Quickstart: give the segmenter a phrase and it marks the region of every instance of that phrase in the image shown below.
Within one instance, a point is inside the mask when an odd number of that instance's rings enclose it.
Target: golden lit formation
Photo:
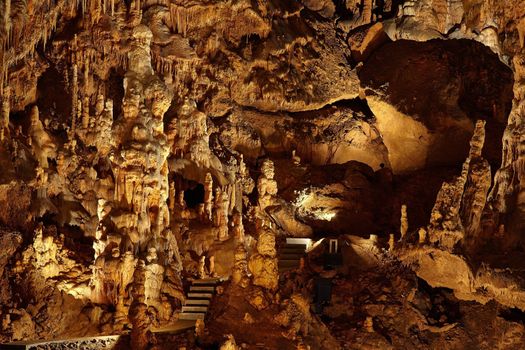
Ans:
[[[518,0],[356,0],[162,0],[0,0],[0,349],[130,349],[135,350],[200,349],[343,350],[352,349],[525,349],[525,203],[524,156],[525,6]]]

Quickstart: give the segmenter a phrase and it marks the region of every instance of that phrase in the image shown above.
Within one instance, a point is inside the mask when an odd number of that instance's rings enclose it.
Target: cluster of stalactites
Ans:
[[[101,202],[99,219],[100,223],[96,233],[95,248],[95,265],[92,283],[94,287],[94,299],[116,305],[118,315],[126,319],[131,297],[126,293],[131,283],[143,286],[143,304],[156,310],[160,319],[169,319],[171,312],[169,298],[179,298],[181,264],[176,239],[170,229],[170,215],[167,203],[169,192],[167,157],[169,152],[162,126],[162,118],[169,105],[172,96],[160,78],[155,76],[151,66],[150,47],[151,31],[142,24],[133,28],[133,37],[129,57],[128,71],[124,83],[123,116],[111,129],[112,115],[112,102],[99,93],[93,113],[88,111],[89,101],[77,104],[76,116],[82,120],[73,124],[82,127],[75,132],[89,144],[93,132],[110,132],[115,143],[109,156],[115,181],[113,197]],[[108,289],[112,286],[120,290],[122,295],[108,295]],[[133,281],[134,272],[141,270],[140,281]],[[146,98],[147,91],[152,91],[153,99]],[[144,260],[144,265],[137,268],[139,259]],[[133,306],[130,311],[130,319],[134,321]],[[109,210],[102,209],[109,205]],[[107,142],[108,135],[103,141]]]

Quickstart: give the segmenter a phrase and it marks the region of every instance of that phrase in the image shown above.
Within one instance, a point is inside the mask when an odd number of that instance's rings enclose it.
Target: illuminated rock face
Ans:
[[[160,318],[168,320],[172,317],[162,306],[162,300],[167,297],[178,298],[181,293],[172,293],[173,288],[180,288],[180,279],[163,281],[166,273],[164,266],[180,270],[177,244],[169,226],[170,221],[167,201],[169,193],[167,159],[169,153],[167,137],[164,133],[162,119],[171,102],[171,95],[164,83],[155,74],[151,65],[150,45],[152,34],[148,27],[140,25],[133,29],[131,47],[128,57],[129,61],[129,69],[124,79],[123,117],[113,126],[113,134],[116,147],[110,157],[115,183],[114,196],[111,209],[100,225],[99,230],[106,233],[97,238],[96,243],[98,250],[95,262],[96,268],[93,278],[94,294],[93,299],[102,302],[108,302],[117,306],[117,313],[125,313],[121,308],[128,306],[131,299],[127,292],[129,284],[133,282],[133,277],[138,258],[147,255],[147,264],[143,269],[144,297],[143,304],[154,307]],[[174,284],[176,285],[164,289],[164,284]]]
[[[195,339],[186,336],[183,344],[161,334],[149,335],[157,327],[173,327],[187,311],[206,309],[206,325],[199,321],[196,333],[200,347],[300,349],[375,348],[444,348],[464,344],[472,348],[523,347],[524,326],[511,320],[525,308],[523,261],[525,215],[523,134],[525,5],[518,1],[463,0],[379,1],[291,0],[287,1],[175,0],[170,2],[106,0],[23,1],[0,0],[0,246],[0,342],[130,332],[128,348],[194,348]],[[202,286],[189,292],[210,293],[207,278],[218,278],[210,305],[193,304],[185,285]],[[287,238],[312,238],[311,250],[285,243]]]
[[[490,167],[486,161],[480,157],[485,139],[485,121],[478,121],[470,143],[470,150],[469,155],[463,166],[461,175],[452,181],[444,183],[437,197],[435,206],[432,211],[428,230],[431,243],[436,243],[445,249],[452,250],[457,243],[465,238],[467,230],[469,235],[477,235],[479,227],[479,222],[490,182]],[[476,241],[475,237],[470,240]]]
[[[257,252],[251,256],[248,263],[248,267],[253,276],[253,284],[267,289],[271,291],[276,291],[278,284],[278,277],[279,279],[276,254],[275,239],[275,234],[269,227],[263,226],[259,235],[257,243]]]

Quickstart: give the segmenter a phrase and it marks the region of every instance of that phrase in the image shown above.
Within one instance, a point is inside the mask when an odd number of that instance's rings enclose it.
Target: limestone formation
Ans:
[[[42,168],[48,168],[48,160],[56,158],[56,146],[48,133],[44,128],[44,126],[40,119],[39,110],[37,106],[33,106],[31,112],[29,133],[34,156],[38,161],[39,166]],[[5,122],[5,115],[4,120]]]
[[[476,127],[470,143],[470,150],[468,158],[464,162],[461,175],[451,182],[444,182],[438,195],[432,212],[428,229],[429,238],[432,243],[437,243],[445,249],[452,250],[456,243],[464,238],[466,234],[464,226],[468,225],[471,236],[479,226],[479,219],[482,211],[483,203],[476,203],[479,199],[477,192],[486,193],[488,189],[485,176],[480,178],[479,173],[480,171],[477,165],[481,157],[481,150],[483,146],[485,131],[484,132],[485,123],[481,121],[476,123]],[[464,221],[460,214],[461,208],[466,208],[469,214],[475,216],[465,217]],[[485,169],[489,165],[484,161]],[[471,182],[468,181],[470,177]]]
[[[1,108],[0,131],[0,141],[3,141],[5,137],[9,134],[9,125],[10,103],[10,90],[9,86],[3,90],[3,94],[1,104]]]
[[[232,283],[237,284],[245,285],[248,275],[247,267],[248,269],[247,260],[247,253],[243,245],[244,244],[238,244],[236,249],[234,253],[234,265],[232,271]]]
[[[214,206],[214,226],[218,228],[218,240],[223,241],[229,239],[228,232],[228,224],[229,220],[228,216],[229,208],[229,201],[228,194],[223,191],[219,188],[217,188],[214,197],[215,201]]]
[[[391,253],[394,250],[395,246],[395,235],[393,234],[389,234],[388,247],[388,249]]]
[[[427,230],[426,232],[425,228],[420,228],[418,231],[418,240],[419,244],[423,244],[426,242],[427,234]]]
[[[236,344],[234,336],[230,334],[227,335],[227,340],[220,346],[220,350],[238,350],[239,348]]]
[[[367,316],[364,322],[364,327],[366,331],[370,333],[374,332],[373,323],[373,318],[369,316]]]
[[[405,236],[408,230],[408,225],[407,210],[407,206],[403,204],[401,207],[400,229],[401,239],[401,240],[404,239]]]
[[[245,234],[243,223],[242,220],[242,215],[240,212],[236,211],[233,215],[233,234],[234,238],[238,245],[239,244],[244,244]]]
[[[132,291],[132,296],[133,300],[130,307],[129,316],[132,326],[130,337],[131,339],[131,345],[133,349],[144,350],[148,348],[149,339],[148,338],[148,334],[150,323],[147,313],[147,306],[145,303],[145,287],[146,277],[144,261],[140,260],[133,276]]]
[[[254,285],[263,287],[271,291],[275,291],[278,286],[278,270],[275,243],[275,234],[268,226],[264,225],[260,230],[257,242],[257,253],[251,256],[248,263],[248,267],[252,275]]]
[[[203,320],[199,319],[197,319],[195,325],[195,335],[198,337],[196,338],[203,337],[205,333],[205,324]]]
[[[300,165],[301,161],[301,158],[297,155],[296,154],[296,150],[292,150],[292,160],[293,164],[297,166]]]
[[[278,190],[277,183],[274,179],[274,165],[272,161],[267,159],[261,164],[261,174],[257,181],[258,199],[260,208],[263,210],[267,207],[273,204],[274,198]]]
[[[295,339],[299,334],[306,336],[309,334],[313,315],[310,314],[308,302],[303,296],[297,294],[293,294],[290,299],[284,301],[283,304],[284,308],[276,317],[276,322],[288,329],[284,335],[290,339]]]
[[[206,256],[202,255],[200,258],[198,266],[198,274],[199,278],[203,279],[207,277],[206,268]]]
[[[213,198],[213,179],[211,174],[210,173],[206,173],[206,175],[204,185],[204,210],[208,220],[210,221],[212,220]]]
[[[417,349],[422,348],[525,349],[525,327],[517,320],[525,309],[524,239],[525,223],[524,157],[525,3],[519,1],[461,0],[289,0],[283,1],[219,0],[127,1],[111,0],[0,0],[0,342],[35,341],[27,348],[226,349]],[[194,325],[195,329],[174,338],[170,331]]]

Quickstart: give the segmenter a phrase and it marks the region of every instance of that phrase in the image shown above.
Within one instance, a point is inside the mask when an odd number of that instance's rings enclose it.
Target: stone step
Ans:
[[[201,305],[203,306],[208,305],[210,304],[210,300],[200,299],[186,299],[184,305]]]
[[[284,246],[286,247],[281,247],[279,250],[279,252],[299,253],[299,252],[301,253],[305,252],[305,248],[301,247],[288,247]]]
[[[191,287],[190,285],[190,292],[208,292],[212,293],[215,291],[215,287],[213,286],[196,285],[192,285]]]
[[[206,313],[208,309],[208,307],[206,306],[183,306],[181,311],[183,312],[181,313],[191,312]]]
[[[288,255],[292,256],[296,256],[297,259],[300,259],[300,257],[304,256],[305,252],[303,251],[280,251],[278,255],[278,257],[284,256],[288,256]]]
[[[217,285],[222,280],[219,278],[207,278],[205,279],[193,280],[192,283],[192,285]]]
[[[152,332],[158,334],[179,334],[195,327],[195,320],[177,320],[176,322],[161,327],[155,328],[155,327],[151,329]]]
[[[287,243],[282,246],[284,248],[293,248],[302,249],[306,250],[307,246],[306,244],[295,244]]]
[[[178,320],[195,320],[199,319],[203,320],[205,317],[205,313],[180,313],[178,318],[180,319]]]
[[[300,261],[298,260],[279,260],[278,263],[278,267],[298,267],[300,263]]]
[[[213,295],[214,294],[208,293],[203,293],[189,292],[187,295],[187,297],[191,299],[191,298],[196,299],[211,299]]]
[[[304,255],[304,253],[281,253],[278,258],[284,260],[300,260]]]
[[[311,238],[302,237],[287,237],[285,242],[288,244],[300,244],[305,245],[307,246],[312,245],[313,242]]]

